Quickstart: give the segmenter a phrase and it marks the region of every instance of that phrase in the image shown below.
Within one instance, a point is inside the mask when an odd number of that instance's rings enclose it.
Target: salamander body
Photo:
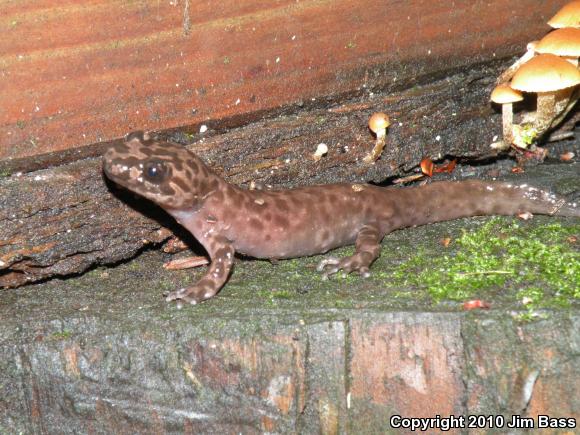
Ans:
[[[137,132],[128,135],[124,142],[110,148],[103,157],[104,173],[114,182],[156,203],[168,212],[204,246],[212,262],[205,274],[195,285],[169,293],[166,300],[181,300],[193,304],[209,299],[217,293],[226,282],[232,270],[234,253],[238,252],[255,258],[280,259],[320,254],[341,246],[355,243],[355,254],[345,258],[327,258],[320,263],[318,269],[326,277],[341,270],[347,273],[355,271],[368,277],[370,266],[380,253],[380,242],[385,235],[396,229],[476,215],[513,215],[524,212],[580,217],[580,207],[537,188],[522,185],[474,180],[432,183],[424,186],[398,189],[351,183],[321,185],[285,190],[248,190],[229,184],[210,169],[195,155],[180,145],[153,140],[145,133]]]

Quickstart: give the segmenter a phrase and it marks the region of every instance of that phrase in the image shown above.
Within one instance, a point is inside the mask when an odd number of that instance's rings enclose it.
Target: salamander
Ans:
[[[355,243],[355,254],[344,258],[326,258],[320,262],[317,269],[326,278],[340,271],[344,273],[357,272],[364,277],[368,276],[370,266],[379,255],[381,239],[393,230],[476,215],[513,215],[525,212],[553,215],[580,217],[580,206],[532,186],[480,180],[441,181],[417,187],[393,188],[351,183],[316,185],[285,190],[247,190],[228,183],[214,172],[199,158],[181,145],[156,140],[146,133],[136,132],[128,135],[123,142],[112,146],[103,156],[103,172],[114,182],[152,201],[168,212],[203,245],[211,261],[206,273],[196,284],[168,293],[166,300],[178,300],[195,304],[213,297],[224,285],[231,274],[235,252],[252,257],[275,260],[326,253],[335,248]]]

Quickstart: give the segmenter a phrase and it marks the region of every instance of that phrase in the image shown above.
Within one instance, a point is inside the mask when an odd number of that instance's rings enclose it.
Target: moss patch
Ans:
[[[475,231],[462,230],[462,234],[448,246],[446,255],[435,255],[422,250],[396,269],[392,274],[393,284],[426,290],[435,302],[447,300],[463,300],[475,297],[519,300],[530,312],[538,308],[570,306],[571,302],[580,299],[580,253],[577,248],[577,236],[580,232],[580,225],[563,226],[559,223],[550,223],[534,226],[519,222],[510,222],[504,218],[492,218]]]

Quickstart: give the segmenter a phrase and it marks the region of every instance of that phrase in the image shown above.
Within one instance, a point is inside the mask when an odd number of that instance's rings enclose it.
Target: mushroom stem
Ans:
[[[506,103],[502,105],[502,125],[503,139],[506,144],[511,145],[513,141],[513,103]]]
[[[573,98],[573,94],[577,91],[575,87],[570,87],[557,91],[555,95],[554,119],[558,118],[561,113],[566,110]]]
[[[539,135],[541,135],[550,125],[554,117],[555,110],[556,96],[556,92],[543,92],[539,93],[538,92],[537,103],[536,119],[534,123]]]
[[[535,47],[539,41],[533,41],[528,43],[526,49],[528,50],[524,54],[502,73],[500,75],[496,80],[496,84],[499,85],[508,83],[514,75],[517,70],[525,63],[535,56]]]
[[[551,123],[550,128],[554,128],[558,126],[567,116],[576,104],[580,96],[580,88],[576,87],[572,92],[568,93],[556,101],[556,110],[557,110]],[[568,89],[565,90],[568,91]]]
[[[386,128],[379,130],[376,134],[377,138],[376,139],[375,145],[372,151],[364,157],[363,161],[366,163],[372,163],[376,161],[381,155],[385,145],[386,141]]]

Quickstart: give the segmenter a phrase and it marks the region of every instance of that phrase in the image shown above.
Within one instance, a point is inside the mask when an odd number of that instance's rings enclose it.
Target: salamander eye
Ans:
[[[152,183],[157,184],[161,183],[165,178],[167,171],[166,165],[162,162],[158,161],[151,161],[144,164],[143,174],[146,180]]]

